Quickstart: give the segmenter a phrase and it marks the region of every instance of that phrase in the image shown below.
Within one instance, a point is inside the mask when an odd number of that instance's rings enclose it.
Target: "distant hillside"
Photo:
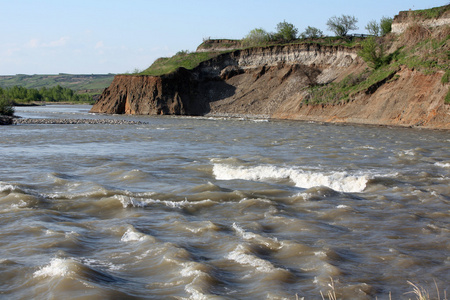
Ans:
[[[56,75],[25,75],[21,74],[10,76],[0,76],[0,87],[4,88],[16,86],[21,86],[27,88],[33,88],[38,89],[44,87],[48,88],[60,85],[61,87],[68,88],[80,93],[100,94],[104,89],[110,85],[114,78],[114,74],[102,74],[82,75],[64,74],[63,73]]]

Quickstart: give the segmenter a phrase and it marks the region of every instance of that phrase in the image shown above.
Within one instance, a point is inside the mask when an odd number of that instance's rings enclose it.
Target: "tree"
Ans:
[[[301,32],[301,37],[304,38],[315,38],[319,37],[323,35],[323,32],[319,29],[314,27],[308,26],[302,34]]]
[[[356,17],[348,15],[343,15],[339,17],[334,16],[330,18],[327,22],[328,29],[336,34],[336,36],[345,37],[350,30],[356,30],[359,28],[355,25],[358,21]]]
[[[372,36],[365,39],[361,44],[362,48],[358,51],[358,55],[362,57],[370,67],[376,69],[383,65],[383,64],[386,60],[384,56],[384,51],[383,46],[377,43],[376,38]]]
[[[366,26],[365,28],[369,33],[370,35],[379,36],[380,32],[380,27],[376,21],[375,20],[371,20]]]
[[[243,40],[243,44],[246,46],[256,46],[266,44],[269,40],[269,35],[264,29],[260,28],[256,28],[252,30],[251,30]]]
[[[382,36],[387,34],[391,32],[393,19],[389,17],[382,17],[380,21],[380,28],[381,34]]]
[[[277,37],[285,41],[289,41],[294,40],[297,38],[298,30],[294,25],[285,21],[284,21],[277,24]]]

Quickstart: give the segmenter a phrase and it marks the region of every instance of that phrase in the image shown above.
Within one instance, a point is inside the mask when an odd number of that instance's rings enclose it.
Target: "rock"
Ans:
[[[13,124],[13,117],[0,115],[0,125],[9,125]]]

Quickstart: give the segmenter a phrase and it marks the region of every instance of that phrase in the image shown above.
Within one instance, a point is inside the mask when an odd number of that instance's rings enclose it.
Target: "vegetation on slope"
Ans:
[[[450,4],[444,6],[432,8],[430,9],[420,10],[416,10],[412,12],[414,16],[423,19],[435,19],[441,17],[444,13],[450,9]]]
[[[308,88],[308,93],[304,100],[304,104],[334,104],[347,102],[358,93],[364,92],[376,85],[398,79],[396,72],[402,64],[411,69],[416,69],[426,74],[432,74],[439,71],[445,72],[442,81],[443,85],[448,84],[450,79],[450,26],[445,27],[437,31],[431,31],[418,23],[413,23],[404,33],[398,36],[387,36],[383,38],[368,37],[359,44],[360,48],[359,54],[367,63],[370,68],[359,74],[350,75],[340,82],[335,82],[322,86],[313,86]],[[440,15],[450,9],[450,4],[443,7],[420,11],[421,16]],[[446,94],[445,103],[450,104],[450,91]]]
[[[210,59],[220,54],[220,52],[196,52],[180,51],[175,55],[169,58],[160,58],[153,63],[150,67],[143,71],[134,75],[145,75],[158,76],[170,73],[181,67],[191,70],[197,66],[202,62]]]

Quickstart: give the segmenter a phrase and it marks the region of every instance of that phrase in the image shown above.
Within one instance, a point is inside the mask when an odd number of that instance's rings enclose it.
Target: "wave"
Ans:
[[[130,242],[139,241],[143,241],[147,239],[147,236],[144,234],[136,231],[130,228],[123,234],[123,235],[121,239],[122,242]]]
[[[369,175],[352,175],[345,172],[331,172],[327,173],[306,171],[296,168],[279,167],[271,165],[266,165],[250,167],[238,166],[234,166],[226,164],[214,164],[213,169],[213,174],[217,180],[232,180],[237,179],[261,181],[287,179],[291,180],[297,187],[304,188],[308,188],[320,186],[324,186],[340,192],[361,192],[365,189],[370,177]]]
[[[227,255],[226,258],[239,264],[247,267],[261,273],[267,273],[288,272],[287,270],[274,266],[270,261],[260,258],[252,253],[248,248],[241,244],[238,244],[236,248]]]
[[[242,239],[250,241],[274,251],[280,249],[281,247],[281,243],[275,238],[270,238],[261,236],[261,235],[246,231],[240,226],[235,223],[233,223],[232,227],[236,234],[242,238]]]
[[[14,191],[18,189],[18,187],[14,185],[8,183],[0,182],[0,192],[10,192]]]
[[[34,277],[64,277],[72,275],[74,273],[73,268],[75,264],[76,264],[74,260],[70,259],[58,258],[53,258],[48,265],[44,266],[34,273]]]
[[[446,163],[440,162],[436,162],[435,165],[439,167],[446,168],[450,168],[450,162]]]
[[[196,206],[209,206],[217,202],[208,199],[204,200],[191,202],[186,199],[179,201],[164,200],[152,199],[138,198],[122,195],[114,195],[113,197],[121,202],[124,208],[133,207],[140,208],[144,208],[152,205],[159,204],[172,208],[184,208]]]
[[[48,264],[43,266],[32,274],[34,278],[47,278],[51,280],[59,278],[65,278],[70,280],[71,284],[75,285],[92,286],[91,283],[97,283],[102,284],[114,282],[123,282],[127,281],[123,279],[110,274],[110,271],[117,270],[112,263],[105,263],[91,259],[63,258],[53,258]],[[54,285],[50,285],[52,290],[54,291],[58,289]],[[62,281],[55,281],[56,285],[64,284]]]

